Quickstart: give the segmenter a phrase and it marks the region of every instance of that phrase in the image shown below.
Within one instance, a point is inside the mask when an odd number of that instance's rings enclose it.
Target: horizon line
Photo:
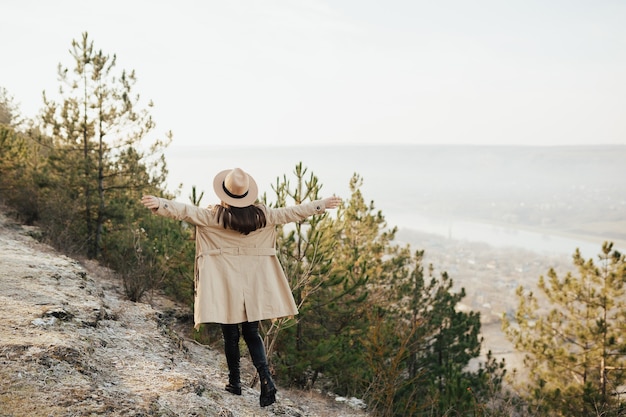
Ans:
[[[335,148],[344,147],[422,147],[455,147],[488,148],[593,148],[626,147],[626,143],[585,144],[548,144],[544,145],[530,144],[481,144],[445,143],[441,144],[427,143],[404,143],[398,142],[396,143],[332,143],[314,144],[310,143],[302,144],[272,144],[262,145],[258,144],[248,145],[218,144],[200,144],[178,145],[174,147],[183,148],[209,148],[232,149],[253,149],[262,148],[266,149],[273,148],[316,148],[331,147]],[[176,144],[174,140],[168,147],[169,148]]]

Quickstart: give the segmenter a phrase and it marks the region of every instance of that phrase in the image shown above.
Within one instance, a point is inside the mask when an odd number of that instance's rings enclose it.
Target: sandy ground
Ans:
[[[29,236],[34,229],[15,224],[0,211],[0,417],[107,416],[343,416],[348,417],[367,416],[366,412],[338,399],[313,392],[303,392],[279,388],[277,403],[265,408],[258,407],[258,390],[244,387],[243,396],[234,396],[224,390],[227,373],[225,359],[220,351],[198,344],[176,331],[178,319],[184,310],[163,297],[153,296],[149,304],[128,302],[120,292],[121,283],[113,273],[91,262],[80,262],[60,254]],[[251,365],[244,362],[243,381],[252,379]]]

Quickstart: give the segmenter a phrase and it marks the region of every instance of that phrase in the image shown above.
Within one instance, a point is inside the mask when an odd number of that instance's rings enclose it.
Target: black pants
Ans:
[[[251,358],[256,369],[260,371],[268,367],[265,349],[263,341],[259,333],[259,321],[255,322],[245,322],[240,324],[222,324],[221,327],[223,335],[226,359],[230,369],[238,367],[240,358],[239,345],[240,332],[239,327],[241,324],[241,332],[249,351]]]

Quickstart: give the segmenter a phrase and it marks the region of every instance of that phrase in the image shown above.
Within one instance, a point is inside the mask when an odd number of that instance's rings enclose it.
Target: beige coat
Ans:
[[[326,211],[322,200],[285,208],[273,209],[260,205],[266,214],[267,226],[246,235],[227,229],[217,222],[214,206],[203,208],[160,198],[160,206],[154,213],[186,222],[197,226],[196,233],[195,290],[194,317],[196,329],[202,323],[211,322],[229,324],[291,316],[296,315],[298,311],[287,279],[276,255],[276,225],[299,221],[314,214],[320,214]]]

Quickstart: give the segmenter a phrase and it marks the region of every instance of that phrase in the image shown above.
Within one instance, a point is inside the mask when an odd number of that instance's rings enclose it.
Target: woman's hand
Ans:
[[[160,206],[160,201],[157,197],[150,195],[144,195],[141,200],[142,204],[149,209],[153,210],[157,210]]]
[[[341,204],[342,200],[340,197],[336,196],[331,196],[333,197],[329,197],[322,200],[326,209],[332,209],[337,208]]]

